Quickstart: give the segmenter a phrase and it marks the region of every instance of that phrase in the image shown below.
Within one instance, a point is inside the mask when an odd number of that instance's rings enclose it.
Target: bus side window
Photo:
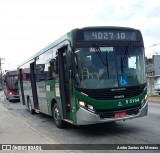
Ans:
[[[50,72],[49,73],[51,78],[54,79],[58,79],[58,64],[57,59],[53,59],[49,62],[50,64]]]
[[[40,55],[36,58],[35,73],[36,77],[36,81],[44,81],[46,78],[46,71],[45,58],[45,54],[44,53]]]

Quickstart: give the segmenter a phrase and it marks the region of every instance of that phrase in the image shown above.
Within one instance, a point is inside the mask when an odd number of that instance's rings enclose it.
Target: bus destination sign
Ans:
[[[130,31],[84,31],[83,33],[83,37],[85,41],[94,41],[99,40],[97,41],[104,40],[132,40],[132,41],[136,40],[136,32]]]

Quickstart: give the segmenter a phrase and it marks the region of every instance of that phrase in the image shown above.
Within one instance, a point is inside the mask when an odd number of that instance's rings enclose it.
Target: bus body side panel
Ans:
[[[59,106],[62,106],[59,104],[61,104],[60,92],[59,87],[59,81],[57,80],[47,80],[46,83],[46,97],[48,108],[48,115],[52,116],[52,106],[53,108],[52,104],[52,100],[54,102],[56,102],[60,105]]]
[[[55,89],[54,91],[55,87],[54,89],[55,85],[55,80],[47,80],[46,83],[46,97],[48,109],[48,115],[52,116],[52,100],[54,99],[56,102],[55,97]]]
[[[40,82],[36,82],[37,93],[38,97],[38,103],[40,112],[45,113],[43,114],[48,114],[48,105],[46,95],[46,84],[45,86],[46,82],[44,81],[38,81]]]

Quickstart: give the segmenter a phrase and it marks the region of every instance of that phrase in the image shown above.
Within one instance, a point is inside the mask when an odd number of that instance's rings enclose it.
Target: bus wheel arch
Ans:
[[[60,110],[58,104],[55,100],[52,100],[52,116],[54,121],[56,125],[56,127],[60,128],[61,129],[65,127],[65,124],[61,117]]]
[[[33,109],[31,101],[29,96],[27,96],[27,103],[30,113],[33,114],[35,113],[35,110]]]
[[[51,111],[53,116],[53,106],[56,105],[54,104],[58,102],[54,99],[52,99],[51,106]]]

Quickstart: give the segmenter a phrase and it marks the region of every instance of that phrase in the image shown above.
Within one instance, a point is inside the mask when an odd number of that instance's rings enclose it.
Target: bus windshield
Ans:
[[[110,46],[108,47],[95,47],[77,48],[74,55],[75,55],[74,59],[75,63],[75,76],[76,86],[81,88],[92,89],[100,89],[109,88],[120,87],[135,86],[143,84],[146,82],[145,77],[145,72],[144,61],[145,63],[144,55],[144,51],[143,47],[137,46]]]
[[[18,80],[17,76],[8,76],[7,79],[8,84],[8,88],[11,90],[15,90],[14,89],[18,90]]]

